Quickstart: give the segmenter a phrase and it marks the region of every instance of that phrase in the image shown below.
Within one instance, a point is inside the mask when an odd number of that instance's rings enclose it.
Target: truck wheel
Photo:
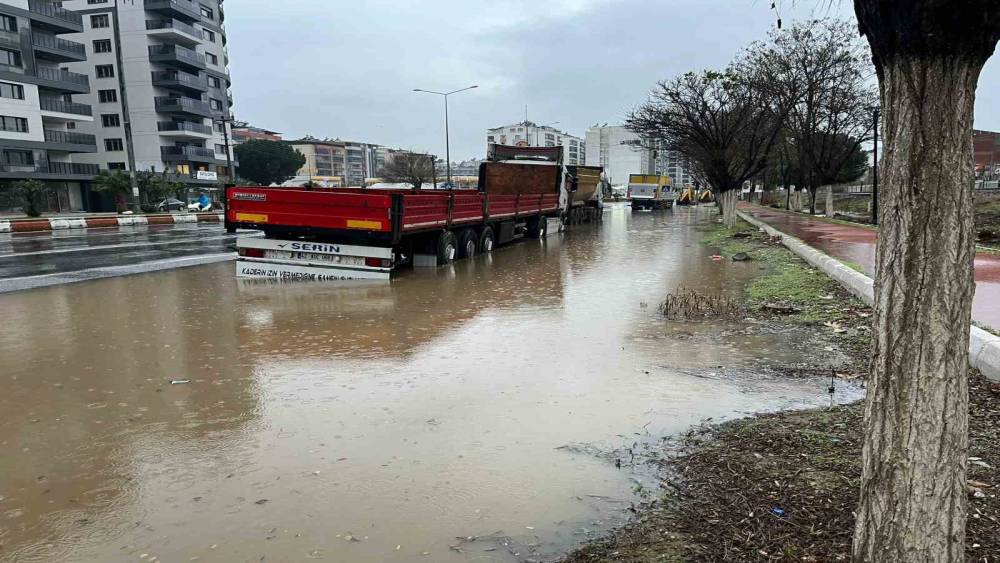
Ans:
[[[538,239],[544,238],[545,234],[546,234],[548,221],[546,217],[542,216],[536,218],[529,223],[527,235],[529,238]]]
[[[446,265],[451,263],[455,258],[457,251],[457,246],[455,237],[450,231],[442,231],[437,240],[436,249],[437,261],[438,265]]]
[[[489,227],[485,227],[479,237],[479,252],[485,254],[489,254],[493,249],[495,242],[493,230]]]
[[[478,240],[475,233],[472,229],[466,229],[459,235],[458,254],[458,258],[470,258],[475,256],[478,246]]]

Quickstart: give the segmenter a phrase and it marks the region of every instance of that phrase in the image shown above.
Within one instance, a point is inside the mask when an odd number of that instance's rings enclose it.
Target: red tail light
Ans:
[[[392,263],[391,259],[382,259],[378,258],[368,257],[365,261],[366,266],[370,267],[387,268],[391,267]]]
[[[259,258],[263,258],[265,253],[264,249],[250,248],[239,248],[239,255],[241,256]]]

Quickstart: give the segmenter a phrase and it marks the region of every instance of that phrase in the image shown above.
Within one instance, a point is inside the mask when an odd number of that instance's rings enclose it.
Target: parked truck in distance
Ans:
[[[633,210],[647,209],[656,210],[672,207],[676,196],[673,190],[671,178],[669,176],[640,174],[631,174],[629,178],[628,197]]]
[[[522,238],[538,239],[546,236],[551,219],[599,218],[601,197],[596,188],[601,172],[593,167],[576,167],[573,176],[562,164],[562,147],[511,147],[492,145],[486,162],[480,164],[478,189],[409,189],[228,187],[227,192],[226,229],[248,228],[263,231],[265,238],[238,238],[237,277],[255,278],[300,279],[321,280],[389,279],[391,273],[405,267],[446,265],[456,259],[492,252],[495,247]]]

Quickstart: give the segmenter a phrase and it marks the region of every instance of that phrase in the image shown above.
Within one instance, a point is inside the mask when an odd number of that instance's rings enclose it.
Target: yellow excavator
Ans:
[[[681,192],[677,202],[680,205],[693,205],[699,203],[706,203],[714,201],[714,193],[708,188],[699,191],[697,187],[688,185]]]

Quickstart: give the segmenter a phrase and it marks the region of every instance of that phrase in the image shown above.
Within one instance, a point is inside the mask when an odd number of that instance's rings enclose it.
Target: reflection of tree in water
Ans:
[[[272,283],[240,279],[239,289],[242,302],[240,328],[242,350],[247,358],[352,356],[361,357],[407,356],[417,348],[452,331],[461,331],[463,324],[489,309],[545,309],[562,307],[563,285],[558,241],[528,241],[500,248],[490,255],[456,262],[452,267],[405,272],[391,283],[353,286],[324,283]]]
[[[168,273],[111,279],[2,296],[5,309],[17,313],[18,322],[0,342],[0,351],[9,379],[0,399],[0,471],[4,513],[11,512],[6,534],[0,533],[5,552],[20,560],[49,560],[97,533],[105,541],[136,525],[134,512],[148,467],[170,468],[179,451],[191,456],[193,443],[200,457],[218,455],[222,446],[232,442],[258,414],[257,400],[245,366],[234,356],[239,349],[236,321],[230,312],[237,308],[235,287],[196,270],[179,270]],[[189,385],[170,385],[172,379],[193,379]]]

